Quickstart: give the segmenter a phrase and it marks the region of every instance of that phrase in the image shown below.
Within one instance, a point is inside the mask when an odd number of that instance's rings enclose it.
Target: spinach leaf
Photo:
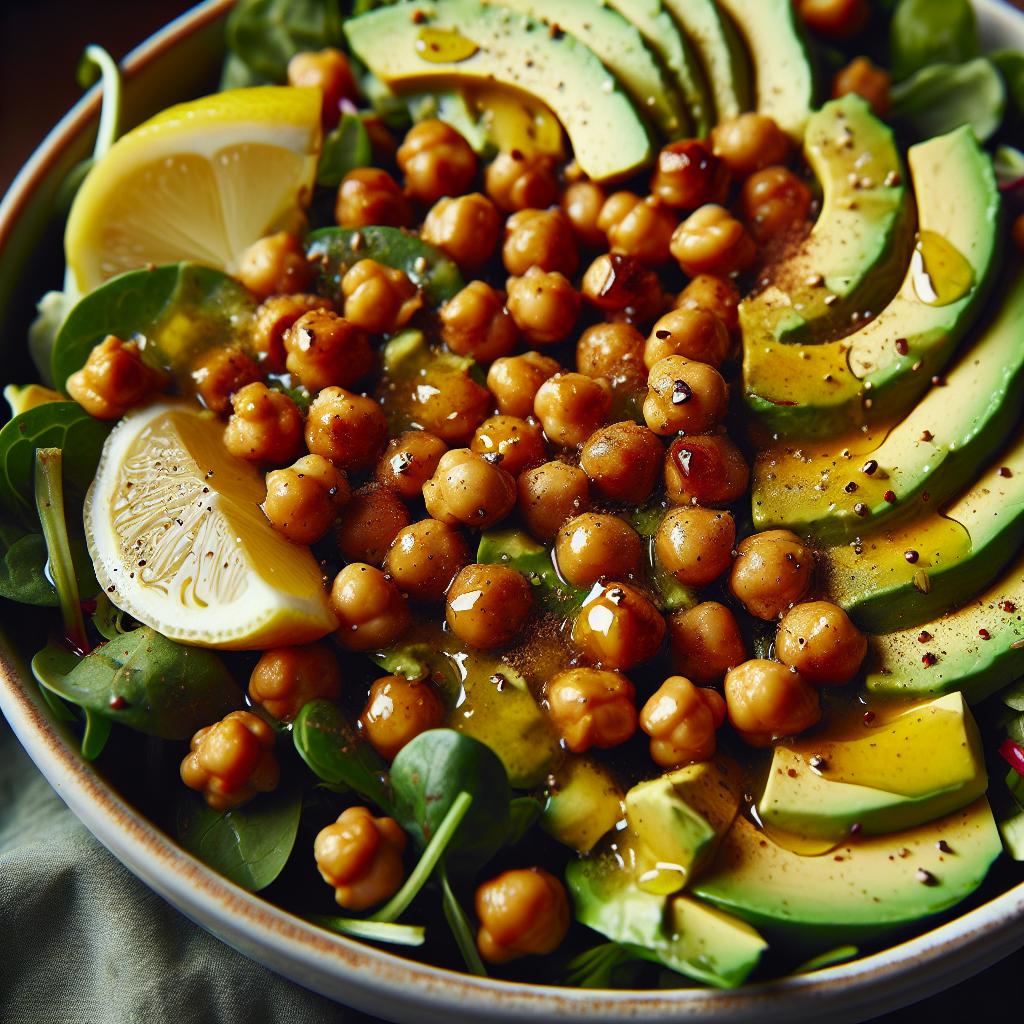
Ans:
[[[177,811],[177,838],[184,848],[235,883],[251,892],[263,889],[277,878],[287,862],[296,841],[302,805],[301,794],[297,788],[281,787],[273,792],[259,796],[242,807],[224,812],[215,811],[196,793],[185,789],[180,793]]]
[[[553,563],[550,551],[523,531],[515,529],[487,530],[481,536],[476,557],[477,563],[505,565],[522,573],[530,583],[535,600],[545,611],[560,614],[570,614],[578,610],[589,592],[573,586],[560,578]]]
[[[81,751],[84,758],[89,761],[94,761],[99,757],[105,747],[111,733],[113,723],[110,719],[90,709],[84,709],[85,725],[81,743]]]
[[[369,136],[361,117],[356,114],[344,114],[337,127],[324,138],[318,165],[316,181],[319,186],[336,187],[350,171],[357,168],[369,166],[372,161],[372,150]]]
[[[969,0],[900,0],[894,13],[890,27],[891,66],[894,77],[898,82],[929,65],[939,63],[958,64],[980,55],[980,47],[975,13]]]
[[[519,842],[540,818],[543,810],[543,804],[536,798],[529,796],[523,796],[512,799],[509,806],[509,829],[504,841],[504,845],[511,846]]]
[[[623,968],[630,966],[636,969],[643,961],[651,958],[647,951],[640,947],[622,943],[613,942],[601,944],[585,951],[571,960],[567,966],[565,980],[567,984],[581,988],[612,988],[626,980],[622,978]]]
[[[50,645],[38,652],[32,659],[31,668],[33,675],[39,685],[42,696],[58,720],[66,722],[76,722],[75,714],[71,709],[55,692],[52,684],[74,669],[78,662],[78,657],[66,648]]]

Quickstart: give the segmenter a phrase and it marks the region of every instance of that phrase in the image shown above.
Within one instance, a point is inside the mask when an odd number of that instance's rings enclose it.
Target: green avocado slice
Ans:
[[[476,0],[419,0],[378,9],[346,21],[345,32],[352,51],[376,76],[392,87],[452,87],[468,81],[500,85],[524,91],[547,105],[566,129],[578,164],[589,177],[599,181],[627,176],[650,163],[652,150],[645,123],[619,85],[591,51],[571,35],[552,32],[541,20]]]

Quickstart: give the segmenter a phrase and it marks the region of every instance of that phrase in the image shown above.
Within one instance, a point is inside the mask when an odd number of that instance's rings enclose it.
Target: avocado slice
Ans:
[[[734,22],[752,58],[758,112],[773,118],[779,126],[798,142],[802,140],[807,121],[815,104],[815,81],[810,55],[804,40],[793,0],[717,0],[718,4]]]
[[[351,50],[375,75],[390,86],[448,88],[473,83],[503,85],[526,93],[546,104],[560,120],[571,141],[577,162],[588,176],[599,181],[627,176],[650,163],[652,150],[645,123],[619,85],[591,51],[571,35],[552,32],[542,21],[476,0],[419,0],[381,8],[347,20],[344,27]]]
[[[1020,326],[1024,319],[1024,272],[1017,271],[1006,293],[998,298],[995,318],[959,358],[944,380],[938,380],[917,407],[886,435],[884,430],[816,443],[775,442],[762,451],[754,466],[753,516],[758,529],[782,527],[812,534],[822,541],[850,539],[875,526],[913,516],[944,501],[971,481],[979,465],[987,463],[1007,440],[1016,425],[1020,408],[1018,397],[1024,384],[1024,346],[1020,341]]]
[[[985,793],[988,780],[978,729],[959,691],[905,711],[868,727],[856,725],[858,732],[832,740],[827,735],[775,747],[766,787],[757,808],[765,828],[790,834],[798,840],[821,839],[837,843],[849,836],[855,825],[865,834],[883,834],[912,827],[959,810]],[[810,767],[812,758],[824,759],[817,770]]]
[[[624,817],[623,794],[613,778],[601,764],[588,758],[569,756],[554,774],[554,785],[550,788],[540,819],[540,826],[559,842],[581,853],[586,853]]]
[[[980,885],[1003,847],[988,802],[983,798],[947,816],[905,831],[849,841],[825,856],[805,856],[776,845],[747,818],[739,816],[721,846],[711,870],[692,886],[692,894],[774,935],[799,942],[858,941],[936,914],[959,903]]]
[[[838,433],[864,422],[891,421],[913,405],[954,352],[987,300],[996,263],[1000,201],[990,158],[979,147],[971,130],[966,127],[910,148],[908,158],[916,192],[918,236],[900,291],[876,317],[850,335],[817,345],[793,346],[766,338],[745,346],[744,385],[747,403],[767,430],[783,437],[818,437]],[[866,303],[852,310],[847,321],[878,309]],[[837,244],[848,244],[840,235]]]
[[[1024,673],[1024,557],[1022,553],[1006,569],[999,580],[967,605],[928,624],[924,630],[914,627],[871,638],[868,655],[866,685],[870,692],[906,697],[946,693],[960,689],[969,703],[974,704],[997,691]]]

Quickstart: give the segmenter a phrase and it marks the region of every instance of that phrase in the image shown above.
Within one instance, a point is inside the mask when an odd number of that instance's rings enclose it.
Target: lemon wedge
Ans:
[[[319,89],[269,86],[231,90],[169,108],[122,137],[90,171],[74,200],[64,237],[69,274],[82,295],[121,271],[190,259],[233,274],[244,249],[266,233],[300,228],[313,186],[321,141]]]
[[[183,404],[160,402],[129,413],[109,436],[85,504],[85,534],[97,577],[113,604],[170,638],[189,644],[224,649],[257,649],[310,642],[336,629],[337,621],[327,599],[320,567],[308,548],[291,543],[275,532],[259,507],[266,493],[262,476],[253,466],[229,453],[223,443],[223,426],[210,416]]]

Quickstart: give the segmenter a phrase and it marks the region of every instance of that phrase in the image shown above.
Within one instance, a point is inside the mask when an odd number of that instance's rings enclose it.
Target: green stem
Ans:
[[[102,104],[97,136],[93,153],[93,161],[98,160],[106,154],[118,137],[121,108],[122,80],[119,67],[107,51],[98,45],[93,44],[86,47],[79,70],[79,77],[91,76],[93,68],[99,69],[102,80]]]
[[[443,907],[446,919],[469,971],[476,975],[486,977],[487,972],[479,954],[468,919],[452,890],[444,866],[439,871],[443,900]]]
[[[421,856],[417,864],[399,891],[378,911],[370,919],[379,922],[391,922],[400,917],[430,877],[454,834],[472,803],[472,797],[464,791],[460,791]]]
[[[353,937],[373,941],[378,941],[397,945],[414,946],[422,946],[425,940],[425,930],[423,926],[408,925],[362,919],[326,916],[315,916],[310,919],[325,928]]]

